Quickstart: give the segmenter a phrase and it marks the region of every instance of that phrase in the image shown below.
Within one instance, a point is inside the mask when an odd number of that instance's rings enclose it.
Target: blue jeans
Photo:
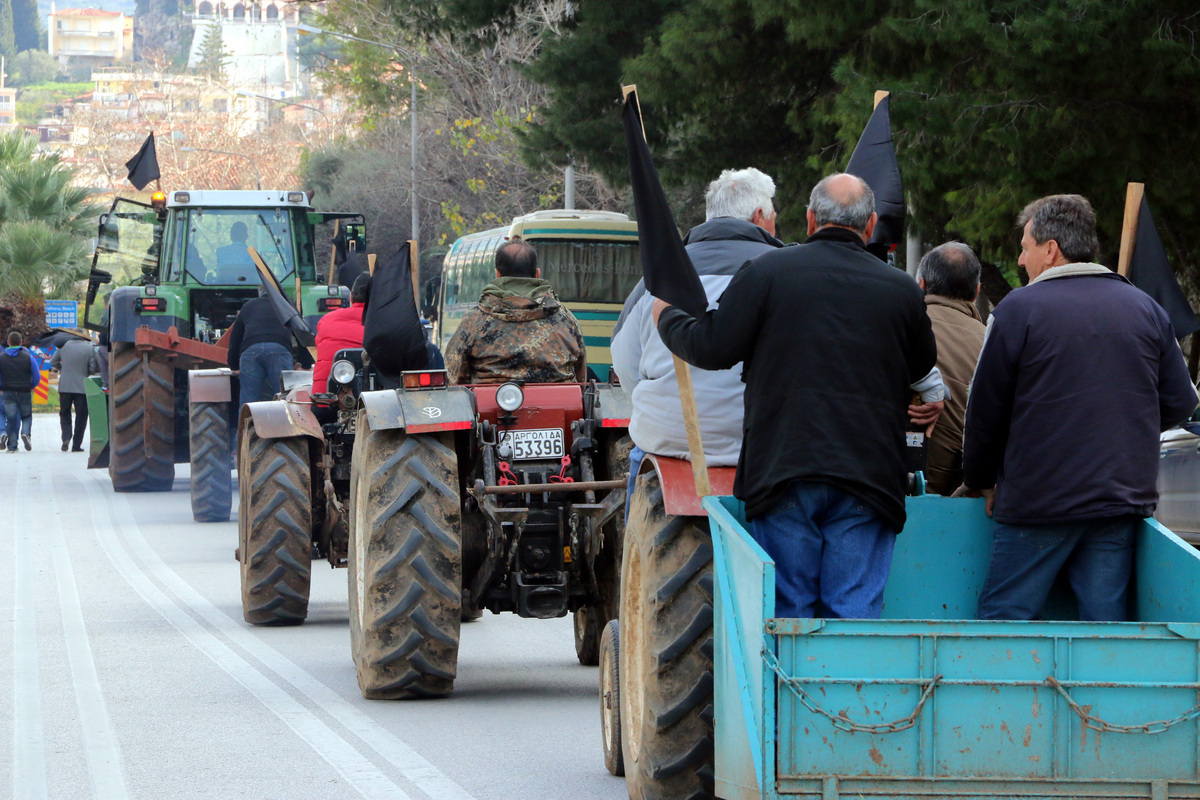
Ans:
[[[629,456],[629,473],[627,483],[627,491],[625,505],[625,520],[628,524],[628,517],[640,464],[646,455],[645,451],[635,445],[631,450]]]
[[[776,616],[798,618],[841,618],[878,619],[881,614],[884,588],[890,569],[897,531],[861,500],[830,485],[797,480],[788,490],[787,497],[766,514],[752,520],[752,536],[776,564]]]
[[[1127,614],[1127,590],[1132,570],[1137,529],[1142,520],[1134,515],[1107,519],[1077,521],[1047,525],[1012,525],[996,522],[991,558],[986,579],[979,599],[978,618],[983,619],[1014,620],[1033,620],[1040,615],[1055,579],[1063,569],[1078,601],[1080,621],[1125,621]]]
[[[264,342],[250,345],[241,354],[239,364],[240,404],[270,400],[280,389],[280,373],[293,367],[292,353],[285,347],[275,342]]]
[[[30,435],[32,423],[32,392],[6,391],[3,394],[3,401],[5,420],[5,432],[8,438],[7,449],[16,451],[20,434]]]

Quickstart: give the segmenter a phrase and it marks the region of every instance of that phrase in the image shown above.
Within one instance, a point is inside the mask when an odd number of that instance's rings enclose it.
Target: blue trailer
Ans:
[[[733,800],[748,798],[1080,798],[1200,798],[1200,554],[1154,520],[1146,520],[1139,535],[1129,623],[1078,622],[1069,588],[1057,587],[1042,622],[986,622],[973,619],[990,552],[992,521],[983,512],[983,501],[924,496],[908,498],[909,523],[899,538],[881,620],[775,619],[774,565],[748,535],[740,502],[730,497],[705,497],[715,573],[714,595],[713,772],[717,797]]]

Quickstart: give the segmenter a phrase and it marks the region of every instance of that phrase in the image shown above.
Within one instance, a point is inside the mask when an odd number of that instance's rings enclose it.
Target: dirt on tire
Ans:
[[[170,491],[174,478],[174,372],[170,365],[154,361],[138,351],[131,342],[114,342],[110,359],[110,453],[109,472],[115,492]]]
[[[195,522],[223,522],[229,520],[232,500],[230,460],[229,402],[191,402],[189,409],[190,466],[190,495],[193,518]]]
[[[620,710],[625,777],[631,800],[680,800],[712,797],[714,786],[713,763],[713,550],[706,518],[667,516],[657,473],[647,472],[639,476],[624,538],[619,644]]]
[[[365,410],[359,410],[351,474],[352,490],[348,581],[352,651],[362,695],[369,699],[405,699],[449,696],[456,676],[462,608],[462,569],[457,459],[451,434],[406,434],[399,430],[371,430]]]
[[[256,436],[251,418],[242,420],[238,460],[239,504],[238,527],[243,612],[246,622],[256,625],[298,625],[306,619],[309,600],[312,550],[311,478],[308,439],[304,437],[265,439]]]
[[[622,746],[620,707],[620,684],[619,661],[620,652],[619,637],[619,620],[611,620],[605,627],[600,644],[600,692],[602,735],[605,767],[614,776],[621,777],[625,775]]]

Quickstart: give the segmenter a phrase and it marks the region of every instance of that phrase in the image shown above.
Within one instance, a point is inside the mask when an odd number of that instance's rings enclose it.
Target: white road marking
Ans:
[[[48,796],[44,731],[38,661],[36,602],[36,565],[33,546],[37,532],[33,523],[30,502],[17,500],[23,493],[15,491],[6,505],[12,514],[14,553],[14,629],[13,649],[14,667],[13,702],[14,706],[12,796],[24,800],[46,800]]]
[[[107,505],[109,526],[102,523],[95,527],[96,536],[115,568],[144,601],[302,738],[364,797],[370,800],[411,800],[410,796],[361,753],[308,709],[201,625],[171,598],[156,586],[125,550],[114,531],[121,530],[126,543],[142,557],[152,554],[156,573],[164,571],[174,574],[157,557],[138,531],[127,501],[120,494],[121,515],[116,512],[111,491],[94,478],[84,486],[95,510],[100,508],[99,498]]]
[[[41,517],[49,522],[51,544],[68,659],[72,675],[79,718],[82,729],[85,756],[95,800],[125,800],[128,796],[121,763],[121,753],[108,712],[93,658],[74,575],[58,512],[51,511]],[[66,508],[62,497],[55,497],[54,508]]]
[[[251,629],[231,619],[165,564],[141,534],[125,496],[102,491],[108,501],[114,526],[120,518],[125,540],[154,577],[179,597],[184,604],[230,640],[269,668],[391,764],[405,777],[432,800],[477,800],[473,796],[403,741],[255,635]],[[93,481],[103,489],[107,488],[99,477],[93,476]],[[113,503],[120,505],[119,510],[113,510]],[[352,658],[347,650],[347,664]]]

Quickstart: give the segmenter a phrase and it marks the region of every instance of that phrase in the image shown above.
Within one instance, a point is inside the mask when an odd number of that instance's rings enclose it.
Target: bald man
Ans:
[[[905,524],[905,430],[912,387],[920,389],[928,407],[920,422],[931,425],[941,408],[944,389],[935,368],[936,345],[921,291],[913,279],[870,254],[865,247],[877,221],[872,191],[860,178],[838,173],[822,180],[812,191],[807,214],[809,238],[802,245],[769,251],[744,265],[723,294],[719,307],[698,319],[658,300],[654,308],[658,330],[669,350],[702,369],[725,369],[743,361],[745,429],[733,492],[745,502],[753,537],[776,563],[777,617],[879,618],[896,535]]]

